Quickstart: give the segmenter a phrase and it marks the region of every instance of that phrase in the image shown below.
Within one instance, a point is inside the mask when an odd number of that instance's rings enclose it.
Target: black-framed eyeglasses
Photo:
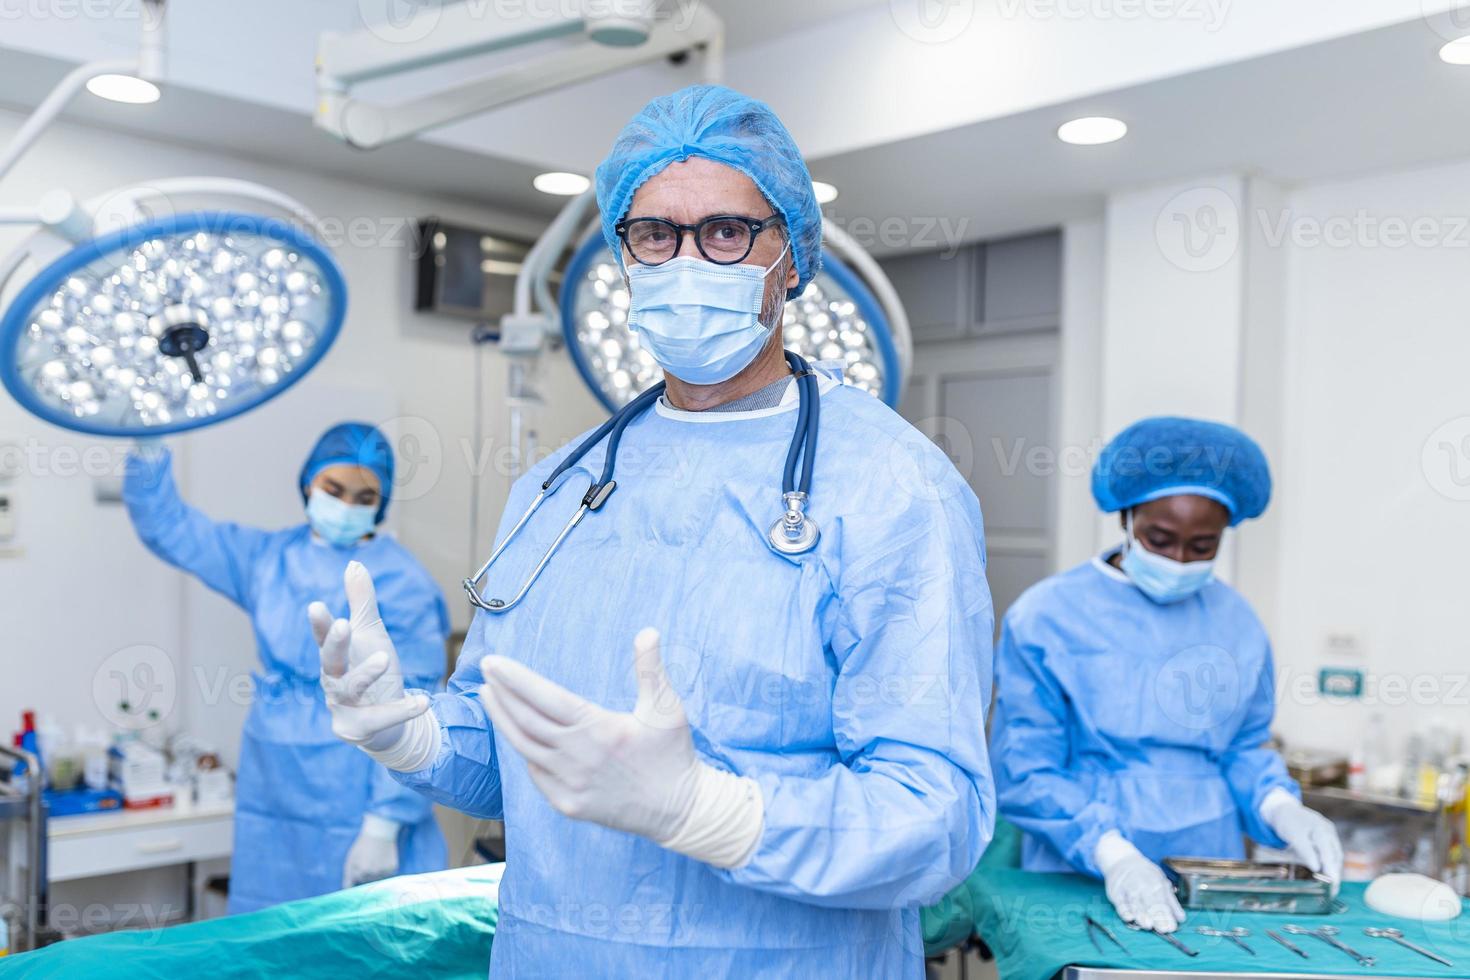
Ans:
[[[698,251],[708,261],[723,265],[737,264],[745,260],[753,249],[756,238],[763,230],[780,225],[782,217],[775,213],[763,219],[756,219],[735,215],[714,215],[693,224],[679,224],[663,218],[650,217],[626,219],[614,225],[614,230],[637,262],[644,265],[657,266],[679,255],[686,232],[692,233]]]

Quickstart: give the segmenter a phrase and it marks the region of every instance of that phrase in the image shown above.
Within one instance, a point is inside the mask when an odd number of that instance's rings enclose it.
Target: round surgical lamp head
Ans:
[[[800,296],[787,301],[782,322],[785,346],[813,362],[840,362],[846,383],[896,406],[901,395],[904,371],[890,329],[890,319],[866,282],[828,250],[824,250],[821,270]],[[599,235],[592,235],[576,251],[564,277],[560,298],[563,333],[570,355],[588,386],[611,413],[663,378],[662,371],[627,326],[629,295],[618,263]]]
[[[324,355],[341,327],[347,301],[342,273],[326,249],[290,220],[237,211],[197,210],[143,220],[80,242],[47,264],[16,293],[0,319],[0,381],[28,411],[59,426],[95,435],[149,437],[181,432],[228,419],[260,405],[300,380]]]

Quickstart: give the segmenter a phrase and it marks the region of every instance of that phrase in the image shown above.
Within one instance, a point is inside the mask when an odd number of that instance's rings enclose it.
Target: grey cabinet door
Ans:
[[[1039,234],[989,243],[985,250],[983,299],[976,311],[976,320],[984,324],[985,332],[1022,329],[1053,329],[1058,325],[1061,275],[1061,239],[1057,232]]]
[[[957,338],[964,333],[970,322],[970,295],[973,266],[972,249],[963,249],[953,254],[930,252],[897,255],[882,260],[881,265],[902,301],[916,342],[940,341]]]

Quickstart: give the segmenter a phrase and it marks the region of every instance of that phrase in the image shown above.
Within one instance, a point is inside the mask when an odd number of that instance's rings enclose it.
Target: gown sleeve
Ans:
[[[1284,847],[1285,843],[1260,816],[1261,805],[1274,789],[1281,788],[1300,799],[1300,787],[1290,776],[1280,754],[1267,746],[1275,710],[1273,658],[1268,645],[1260,676],[1252,686],[1250,698],[1242,722],[1221,762],[1222,771],[1248,835],[1262,844],[1273,847]]]
[[[834,742],[842,763],[810,778],[745,771],[759,783],[764,803],[764,827],[751,859],[742,867],[717,872],[738,883],[819,906],[887,910],[931,903],[971,873],[994,830],[995,798],[985,740],[994,617],[985,571],[983,527],[978,501],[948,459],[915,431],[923,472],[856,484],[853,495],[868,505],[823,532],[840,534],[829,645],[834,667],[832,720]]]
[[[390,633],[404,673],[403,681],[405,690],[442,691],[446,644],[450,631],[449,613],[442,593],[424,573],[424,593],[413,603],[424,611],[402,631]],[[432,800],[399,781],[387,767],[376,765],[374,771],[367,811],[400,824],[415,824],[427,819],[432,811]],[[405,553],[405,560],[413,560]]]
[[[269,532],[233,523],[214,521],[182,501],[173,478],[170,451],[161,449],[157,454],[128,455],[122,494],[134,527],[143,543],[162,560],[199,578],[204,584],[249,611],[253,601],[250,571],[270,536]]]
[[[998,765],[996,771],[999,808],[1003,816],[1028,834],[1045,842],[1077,871],[1100,877],[1093,855],[1100,837],[1110,829],[1128,835],[1116,809],[1094,798],[1075,777],[1070,764],[1069,705],[1061,686],[1046,665],[1044,649],[1024,606],[1013,607],[1003,622],[996,668],[996,697],[992,746]]]

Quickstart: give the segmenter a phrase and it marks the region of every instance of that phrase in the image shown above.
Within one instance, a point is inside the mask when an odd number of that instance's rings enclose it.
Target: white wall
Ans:
[[[403,189],[368,186],[87,128],[59,127],[48,135],[0,186],[0,204],[21,204],[58,185],[84,196],[152,177],[207,173],[258,180],[296,196],[321,215],[347,225],[347,240],[335,248],[351,290],[347,322],[337,344],[307,381],[255,414],[173,441],[180,452],[180,477],[188,497],[215,517],[272,527],[303,519],[294,483],[302,457],[326,423],[365,413],[416,439],[427,459],[390,513],[397,533],[437,577],[461,629],[469,618],[458,584],[492,535],[508,485],[492,468],[484,477],[480,544],[467,541],[470,477],[474,363],[467,322],[413,314],[407,228],[414,218],[432,214],[534,238],[541,222],[458,201],[434,200]],[[95,503],[92,480],[74,456],[91,449],[93,469],[111,470],[118,443],[86,439],[40,422],[0,395],[0,444],[18,445],[25,454],[24,471],[14,484],[20,533],[17,552],[0,558],[0,729],[7,738],[23,707],[38,707],[67,724],[99,724],[116,701],[114,670],[134,671],[141,657],[174,689],[172,721],[215,739],[232,759],[246,704],[228,693],[254,664],[253,640],[245,617],[222,600],[162,565],[138,544],[121,505]],[[561,353],[550,356],[542,384],[549,402],[539,426],[543,444],[558,444],[597,420],[600,413]],[[497,448],[505,444],[504,361],[485,352],[485,434]],[[9,138],[19,118],[0,113],[0,143]],[[0,252],[18,238],[13,232],[0,237]],[[127,652],[140,644],[156,652]],[[305,130],[302,139],[325,138]]]
[[[1366,668],[1383,683],[1365,704],[1313,705],[1290,691],[1282,693],[1282,731],[1312,744],[1346,747],[1356,743],[1371,712],[1380,709],[1397,736],[1438,717],[1470,730],[1470,693],[1464,686],[1470,667],[1470,633],[1464,628],[1470,544],[1470,322],[1465,293],[1470,277],[1469,162],[1456,165],[1302,188],[1287,199],[1289,271],[1284,445],[1276,463],[1283,534],[1278,607],[1273,624],[1280,668],[1289,675],[1312,674],[1328,660]],[[1325,654],[1328,635],[1356,636],[1363,657]]]

